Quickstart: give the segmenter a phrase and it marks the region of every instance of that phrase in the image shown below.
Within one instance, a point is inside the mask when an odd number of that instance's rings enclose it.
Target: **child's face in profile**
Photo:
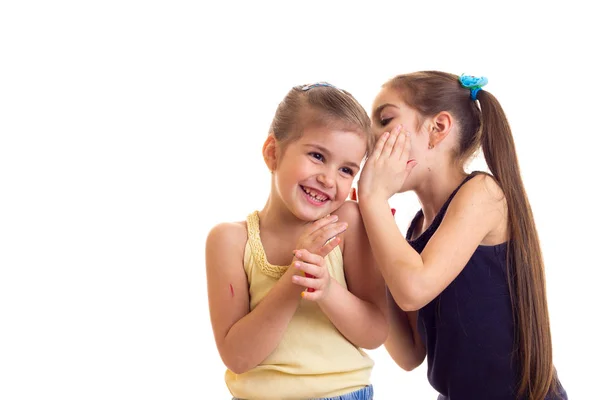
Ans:
[[[295,215],[302,220],[313,221],[323,217],[338,209],[348,197],[354,179],[358,173],[367,148],[367,141],[365,136],[356,132],[332,129],[325,127],[310,127],[305,130],[300,138],[288,144],[280,155],[278,165],[274,172],[276,187],[282,200]]]

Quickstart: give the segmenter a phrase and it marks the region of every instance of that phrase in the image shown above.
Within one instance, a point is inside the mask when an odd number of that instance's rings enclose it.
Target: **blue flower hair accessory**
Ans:
[[[471,93],[471,100],[475,101],[478,98],[476,97],[479,90],[488,83],[488,79],[485,77],[478,77],[467,75],[462,74],[459,78],[460,84],[464,87],[470,89]]]

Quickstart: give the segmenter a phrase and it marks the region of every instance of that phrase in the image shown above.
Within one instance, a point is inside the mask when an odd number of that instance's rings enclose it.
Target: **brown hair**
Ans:
[[[375,139],[371,129],[370,119],[366,111],[352,95],[348,92],[325,83],[321,85],[309,86],[309,90],[302,90],[307,86],[297,86],[291,89],[280,103],[276,111],[269,131],[283,147],[291,142],[300,138],[304,129],[310,126],[323,126],[355,132],[367,138],[367,153],[373,147]]]
[[[431,117],[442,111],[448,111],[456,120],[460,131],[458,147],[455,151],[455,160],[462,165],[481,147],[488,167],[504,193],[508,209],[508,228],[510,236],[508,248],[508,282],[516,325],[515,338],[518,349],[521,378],[518,394],[534,400],[543,399],[550,390],[556,391],[556,377],[553,365],[551,337],[545,283],[544,265],[538,236],[532,212],[521,177],[514,141],[506,115],[496,98],[489,92],[481,90],[476,94],[481,110],[471,98],[471,91],[460,84],[458,76],[438,71],[423,71],[395,77],[383,86],[399,89],[406,104],[418,111],[422,117]]]

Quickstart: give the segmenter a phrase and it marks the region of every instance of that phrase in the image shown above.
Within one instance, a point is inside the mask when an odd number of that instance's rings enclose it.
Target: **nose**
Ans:
[[[317,181],[325,187],[327,188],[331,188],[333,187],[335,183],[334,172],[327,170],[328,171],[323,171],[317,175]]]

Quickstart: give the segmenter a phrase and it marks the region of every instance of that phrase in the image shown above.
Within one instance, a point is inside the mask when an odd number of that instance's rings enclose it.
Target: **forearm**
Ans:
[[[400,309],[388,291],[388,299],[389,334],[385,346],[389,354],[400,367],[408,371],[412,370],[421,364],[425,356],[425,350],[417,331],[416,325],[417,312],[411,312],[408,313]]]
[[[367,198],[360,201],[359,205],[367,234],[371,245],[374,257],[390,291],[397,303],[407,310],[413,310],[411,293],[419,288],[422,281],[424,268],[422,258],[408,243],[399,230],[393,217],[389,211],[389,205],[385,199],[373,199]]]
[[[230,329],[225,338],[221,353],[228,368],[238,374],[248,371],[263,362],[267,356],[273,352],[280,342],[300,302],[302,289],[292,283],[287,274],[285,274],[262,301],[249,313],[234,324]]]
[[[385,340],[387,335],[388,329],[387,321],[383,312],[375,305],[359,298],[344,288],[336,281],[332,279],[327,296],[322,300],[318,302],[321,309],[340,332],[351,342],[356,346],[367,349],[373,349],[379,347]]]

